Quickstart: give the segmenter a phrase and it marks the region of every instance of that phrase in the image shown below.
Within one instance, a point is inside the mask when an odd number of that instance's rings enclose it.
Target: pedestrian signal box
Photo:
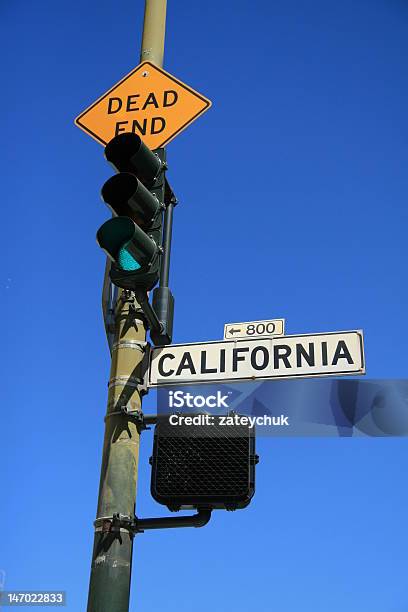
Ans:
[[[224,425],[225,417],[200,414],[193,415],[195,424],[184,424],[179,414],[161,418],[155,429],[153,455],[151,459],[152,468],[151,491],[153,498],[173,511],[182,509],[203,508],[234,510],[244,508],[250,503],[255,491],[255,466],[258,460],[255,450],[255,429],[242,424]]]

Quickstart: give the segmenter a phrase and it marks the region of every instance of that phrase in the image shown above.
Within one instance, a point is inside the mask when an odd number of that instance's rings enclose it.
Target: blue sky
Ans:
[[[285,317],[287,334],[364,329],[368,378],[405,378],[408,336],[406,268],[408,109],[408,5],[402,0],[346,0],[342,2],[282,0],[184,2],[169,0],[164,68],[212,100],[213,108],[168,145],[169,177],[180,201],[176,212],[170,284],[176,297],[175,342],[219,340],[226,322]],[[143,1],[16,2],[1,5],[3,58],[2,139],[3,263],[1,273],[4,337],[1,466],[2,483],[0,569],[5,569],[7,589],[65,589],[70,610],[85,609],[98,487],[109,362],[100,306],[104,258],[95,241],[96,230],[109,215],[98,194],[111,172],[100,145],[73,125],[73,118],[139,63]],[[172,611],[278,610],[282,612],[402,612],[407,609],[407,442],[403,439],[282,439],[260,438],[256,496],[247,510],[234,513],[217,512],[206,529],[146,533],[136,538],[131,610]],[[137,512],[141,517],[165,513],[149,495],[151,433],[143,436]],[[146,412],[156,411],[153,393],[144,402]]]

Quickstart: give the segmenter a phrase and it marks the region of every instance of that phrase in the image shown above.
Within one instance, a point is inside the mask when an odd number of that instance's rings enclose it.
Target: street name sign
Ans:
[[[186,383],[222,382],[229,381],[248,381],[258,379],[277,379],[320,376],[358,375],[365,374],[363,339],[363,331],[346,331],[254,339],[173,345],[162,347],[155,347],[151,350],[148,385],[152,387],[163,385],[174,385]]]
[[[280,336],[284,336],[284,327],[285,319],[274,319],[272,320],[265,320],[248,322],[225,324],[224,327],[224,339],[226,340],[242,338],[250,338],[263,337]]]
[[[211,101],[151,62],[143,62],[105,93],[75,119],[75,124],[104,146],[115,136],[124,132],[137,133],[148,147],[153,150],[164,146],[211,106]]]

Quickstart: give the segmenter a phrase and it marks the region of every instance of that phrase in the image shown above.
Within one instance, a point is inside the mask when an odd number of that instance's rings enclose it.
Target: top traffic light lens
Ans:
[[[162,163],[157,155],[154,154],[143,142],[137,134],[125,132],[113,138],[105,147],[105,158],[120,172],[129,172],[138,176],[143,183],[147,186],[151,186],[162,168]]]

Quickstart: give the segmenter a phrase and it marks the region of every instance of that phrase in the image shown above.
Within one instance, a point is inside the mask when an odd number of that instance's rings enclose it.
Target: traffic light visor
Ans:
[[[121,173],[113,176],[105,182],[101,192],[102,198],[109,206],[113,212],[119,216],[127,216],[132,218],[138,225],[145,226],[149,226],[156,215],[160,207],[158,199],[151,193],[146,188],[135,176],[129,173]]]
[[[156,155],[144,144],[139,135],[125,132],[114,137],[105,147],[105,158],[120,172],[128,172],[136,174],[147,186],[152,184],[162,168],[162,163],[157,155]]]

